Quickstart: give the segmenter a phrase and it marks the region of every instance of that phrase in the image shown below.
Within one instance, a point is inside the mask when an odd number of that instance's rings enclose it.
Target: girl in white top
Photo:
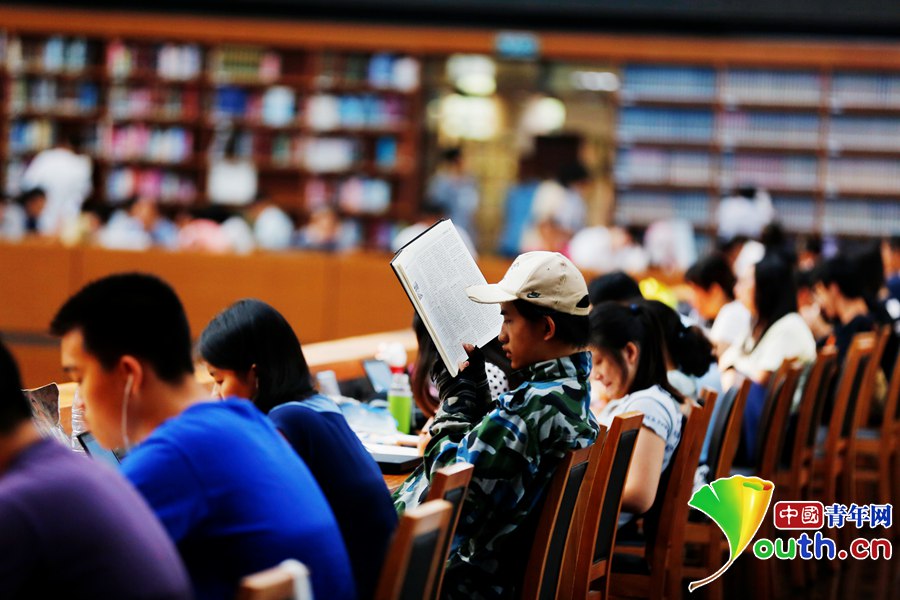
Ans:
[[[658,322],[642,302],[626,305],[610,302],[604,302],[594,307],[590,315],[590,347],[593,362],[592,379],[604,387],[608,397],[613,398],[596,417],[599,423],[609,426],[614,416],[629,411],[638,411],[644,414],[641,432],[637,439],[632,461],[623,492],[622,511],[626,513],[644,514],[654,503],[661,474],[668,465],[681,437],[682,415],[680,408],[683,398],[667,381],[663,334]]]
[[[720,357],[720,367],[723,372],[730,367],[746,375],[758,384],[765,385],[773,372],[777,370],[785,359],[794,359],[809,363],[816,359],[816,344],[812,333],[806,323],[797,311],[797,295],[791,265],[777,254],[767,254],[759,263],[740,274],[735,289],[737,297],[749,310],[753,319],[752,328],[743,341],[733,346]]]

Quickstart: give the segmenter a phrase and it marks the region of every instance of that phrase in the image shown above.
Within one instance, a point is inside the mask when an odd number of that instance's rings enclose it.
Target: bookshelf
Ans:
[[[29,157],[66,131],[79,130],[93,143],[98,162],[96,190],[105,192],[112,174],[117,194],[135,185],[165,188],[172,203],[203,203],[209,165],[225,127],[237,128],[245,139],[240,149],[254,156],[260,173],[260,187],[286,207],[302,210],[331,203],[350,216],[359,206],[382,205],[386,187],[390,201],[387,215],[365,213],[358,218],[369,240],[383,235],[382,223],[395,216],[415,217],[424,174],[421,135],[425,99],[432,92],[417,84],[417,67],[427,59],[462,53],[497,55],[498,32],[490,29],[301,21],[290,18],[178,14],[55,8],[50,21],[44,8],[0,5],[0,51],[7,66],[11,39],[21,40],[19,70],[0,70],[0,185],[15,179]],[[875,232],[894,225],[900,120],[900,44],[888,39],[760,38],[535,31],[542,61],[614,67],[623,84],[615,99],[617,118],[615,148],[616,218],[625,223],[645,223],[661,215],[683,215],[709,231],[719,197],[746,178],[766,176],[782,219],[793,231]],[[192,151],[175,162],[151,154],[110,159],[102,146],[109,130],[161,136],[191,135]],[[869,221],[853,224],[841,211],[855,211]],[[26,98],[25,108],[12,115],[12,98]],[[63,103],[40,103],[53,89]],[[30,94],[38,105],[27,106]]]
[[[618,94],[617,157],[614,178],[617,190],[616,220],[621,223],[643,225],[663,217],[687,218],[704,235],[714,235],[718,199],[744,185],[763,186],[770,192],[781,223],[791,232],[881,236],[900,230],[900,105],[900,74],[881,69],[844,69],[839,66],[811,68],[688,64],[642,63],[622,66],[622,87]]]
[[[17,184],[29,159],[65,135],[77,134],[95,164],[95,199],[114,205],[136,194],[149,195],[170,206],[201,206],[210,202],[206,195],[208,175],[215,163],[223,158],[228,140],[234,137],[234,158],[255,164],[259,190],[300,218],[321,206],[334,206],[341,215],[355,222],[361,243],[374,245],[393,221],[414,219],[417,208],[420,101],[420,59],[414,54],[380,49],[348,51],[250,43],[214,43],[177,39],[25,32],[0,31],[0,82],[4,91],[0,124],[1,181],[6,194],[18,193]]]

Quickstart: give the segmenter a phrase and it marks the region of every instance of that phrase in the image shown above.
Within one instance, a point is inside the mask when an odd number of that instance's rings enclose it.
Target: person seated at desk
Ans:
[[[661,475],[668,466],[681,438],[683,416],[681,409],[685,399],[668,381],[664,354],[665,342],[659,322],[643,300],[628,305],[607,301],[595,306],[590,313],[590,346],[593,363],[591,378],[604,387],[608,397],[612,399],[597,416],[598,423],[609,426],[615,416],[631,411],[638,411],[644,414],[641,433],[637,439],[631,464],[623,491],[621,524],[649,510],[654,503]]]
[[[316,392],[300,343],[290,325],[280,313],[268,304],[254,299],[245,299],[235,303],[215,317],[201,334],[199,345],[200,354],[222,397],[236,396],[250,400],[274,423],[312,472],[334,512],[350,557],[360,598],[369,598],[374,594],[383,561],[398,520],[378,465],[364,447],[333,400]]]
[[[144,496],[179,549],[199,600],[233,599],[241,577],[275,566],[287,558],[298,559],[309,567],[315,597],[348,600],[355,598],[354,582],[344,544],[332,512],[308,468],[266,418],[248,402],[235,398],[212,402],[194,377],[189,326],[181,303],[170,286],[150,275],[120,274],[93,281],[65,302],[52,321],[51,332],[60,337],[63,368],[81,387],[85,408],[84,419],[100,444],[107,448],[125,447],[129,452],[122,464],[124,474]]]
[[[32,422],[30,405],[23,393],[19,371],[9,351],[0,343],[0,597],[8,600],[40,598],[94,598],[187,600],[192,597],[189,580],[174,546],[144,500],[117,474],[91,462],[51,439],[43,439]]]
[[[468,287],[467,294],[475,302],[500,304],[503,317],[499,340],[514,369],[523,369],[529,378],[521,385],[491,401],[483,352],[467,345],[468,365],[452,378],[441,360],[432,367],[441,401],[430,430],[431,438],[425,453],[425,463],[408,478],[394,496],[398,512],[418,505],[422,499],[421,478],[431,479],[440,468],[465,461],[475,466],[450,553],[443,584],[446,598],[513,598],[522,577],[540,501],[564,453],[593,444],[599,429],[589,410],[588,383],[590,355],[583,350],[587,343],[588,290],[580,271],[562,254],[537,251],[519,256],[498,284]]]
[[[753,320],[751,330],[743,340],[729,348],[720,358],[719,363],[726,390],[731,384],[734,376],[727,370],[732,369],[749,377],[752,383],[745,408],[741,444],[735,462],[741,465],[749,464],[750,457],[756,456],[756,442],[759,424],[763,411],[767,385],[771,376],[787,359],[810,363],[816,359],[816,343],[810,328],[798,312],[796,287],[791,265],[776,253],[768,253],[757,263],[744,269],[739,273],[735,291],[737,297],[750,311]]]

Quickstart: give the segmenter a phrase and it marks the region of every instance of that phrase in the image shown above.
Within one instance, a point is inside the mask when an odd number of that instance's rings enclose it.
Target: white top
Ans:
[[[575,233],[585,226],[586,215],[586,207],[584,201],[578,193],[566,188],[556,181],[544,181],[536,188],[531,214],[533,223],[537,224],[550,219],[565,230]]]
[[[77,154],[65,148],[51,148],[36,155],[23,174],[21,185],[23,190],[39,187],[45,191],[47,201],[38,221],[38,227],[41,232],[47,234],[57,234],[66,223],[77,220],[83,203],[92,190],[92,163],[89,157]]]
[[[763,371],[774,372],[779,368],[785,359],[796,359],[806,362],[813,362],[816,357],[816,344],[812,333],[802,317],[795,311],[782,317],[771,326],[756,346],[751,348],[752,341],[749,333],[741,343],[733,345],[725,352],[720,360],[720,367],[724,369],[732,367],[745,374],[752,377]]]
[[[216,204],[236,206],[243,206],[252,203],[256,196],[257,192],[258,179],[256,167],[252,162],[240,160],[220,160],[213,163],[210,168],[207,181],[207,193],[211,202]]]
[[[665,449],[662,467],[662,472],[666,469],[674,452],[678,445],[681,436],[683,416],[676,401],[673,397],[658,386],[634,392],[618,400],[610,401],[597,416],[598,423],[609,427],[614,417],[625,412],[636,411],[644,414],[642,425],[650,430],[665,441]]]
[[[734,300],[721,308],[714,321],[708,336],[711,341],[717,344],[725,344],[729,347],[745,339],[750,332],[751,326],[751,315],[748,309],[738,300]]]

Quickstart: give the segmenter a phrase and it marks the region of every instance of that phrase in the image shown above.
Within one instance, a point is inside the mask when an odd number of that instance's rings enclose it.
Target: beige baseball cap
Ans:
[[[587,286],[582,274],[568,258],[558,252],[534,251],[519,255],[499,283],[494,284],[470,286],[466,290],[468,297],[475,302],[487,304],[513,301],[519,299],[564,313],[579,316],[589,315],[589,303]]]

